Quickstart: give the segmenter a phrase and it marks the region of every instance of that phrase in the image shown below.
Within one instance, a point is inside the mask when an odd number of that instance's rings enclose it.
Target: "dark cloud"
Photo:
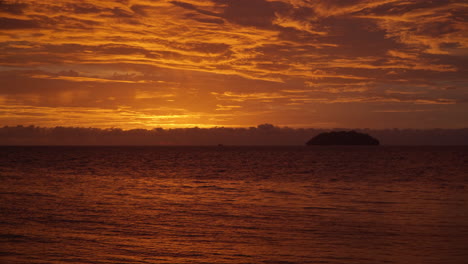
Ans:
[[[272,23],[275,18],[275,11],[280,10],[283,8],[289,8],[289,5],[279,2],[269,2],[265,0],[238,0],[234,1],[222,0],[215,1],[220,4],[226,5],[224,10],[223,17],[228,20],[235,23],[246,26],[252,26],[264,28],[268,28],[272,27]]]
[[[134,13],[143,16],[148,16],[148,14],[149,14],[147,10],[151,8],[150,6],[144,5],[140,5],[136,4],[138,5],[132,5],[130,8]]]
[[[133,17],[133,15],[132,13],[117,7],[114,8],[110,10],[113,15],[113,17],[124,18],[129,18]]]
[[[215,18],[191,18],[194,20],[202,23],[219,24],[224,24],[224,20]]]
[[[276,71],[280,71],[289,69],[289,65],[285,64],[271,63],[258,63],[257,65],[259,68]]]
[[[461,0],[447,0],[443,1],[414,1],[396,2],[392,2],[380,5],[370,8],[366,8],[356,13],[357,14],[368,14],[383,15],[381,16],[388,15],[395,15],[399,16],[406,13],[411,12],[422,12],[435,9],[442,7],[447,6],[453,3],[459,3]],[[426,15],[430,16],[434,12],[430,12]]]
[[[44,51],[48,51],[52,53],[80,53],[84,52],[89,49],[89,47],[85,45],[79,44],[61,44],[57,45],[47,44],[42,46],[44,50]]]
[[[87,3],[74,3],[72,4],[67,4],[66,7],[69,8],[72,13],[81,14],[92,14],[101,13],[103,10],[103,8],[100,8],[95,5]]]
[[[351,55],[352,57],[369,56],[385,56],[389,49],[398,49],[402,46],[393,38],[388,38],[386,31],[374,27],[365,19],[356,19],[336,17],[330,17],[322,20],[322,23],[328,25],[331,29],[328,35],[320,39],[324,42],[337,44],[339,48],[330,48],[329,50],[332,55]]]
[[[27,29],[31,29],[38,28],[40,27],[40,23],[38,21],[34,20],[28,20],[16,19],[0,17],[0,29],[6,30]]]
[[[198,10],[198,8],[194,5],[192,4],[179,1],[171,1],[171,3],[177,6],[181,7],[185,9],[194,10]]]
[[[219,14],[201,9],[196,6],[192,4],[179,1],[171,1],[172,4],[188,10],[192,10],[197,12],[201,14],[218,17],[219,15]]]
[[[99,21],[84,19],[77,18],[63,15],[52,16],[40,15],[30,15],[31,20],[26,20],[10,21],[9,24],[12,29],[24,29],[33,28],[52,29],[58,31],[64,31],[72,29],[79,29],[88,30],[92,28],[101,24]],[[0,28],[2,24],[1,20],[6,18],[0,18]]]
[[[80,76],[79,72],[73,70],[69,70],[67,71],[61,71],[56,74],[59,76],[63,76],[76,77]]]
[[[28,4],[19,2],[9,2],[2,0],[0,0],[0,13],[7,13],[17,15],[21,15],[28,6]]]
[[[424,24],[417,28],[417,33],[422,35],[426,35],[432,37],[441,37],[446,34],[452,33],[460,31],[456,24],[449,21],[432,21],[434,22],[429,22]]]
[[[95,46],[90,49],[100,53],[107,54],[138,54],[149,55],[152,53],[151,52],[141,47],[125,45],[117,44],[104,44],[106,45]]]

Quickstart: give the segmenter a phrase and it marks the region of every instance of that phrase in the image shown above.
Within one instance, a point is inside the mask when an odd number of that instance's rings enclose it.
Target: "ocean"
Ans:
[[[368,147],[245,147],[224,146],[220,147],[0,147],[0,263],[253,263],[276,264],[314,263],[468,263],[468,147],[402,147],[390,146]]]

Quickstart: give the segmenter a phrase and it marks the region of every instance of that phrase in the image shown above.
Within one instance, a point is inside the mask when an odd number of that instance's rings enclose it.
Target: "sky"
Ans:
[[[65,126],[132,129],[136,128],[219,127],[245,127],[268,123],[280,126],[330,128],[336,127],[359,128],[468,128],[468,2],[460,0],[429,1],[377,0],[183,0],[179,1],[153,0],[76,1],[72,0],[2,0],[0,4],[0,126],[33,125],[46,127]]]

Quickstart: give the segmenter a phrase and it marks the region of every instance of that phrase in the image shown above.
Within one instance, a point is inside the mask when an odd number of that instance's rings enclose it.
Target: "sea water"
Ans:
[[[0,263],[266,263],[468,263],[468,147],[226,147],[0,147]]]

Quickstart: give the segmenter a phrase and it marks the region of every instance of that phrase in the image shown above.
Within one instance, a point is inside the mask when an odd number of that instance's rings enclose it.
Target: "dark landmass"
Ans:
[[[195,145],[216,146],[220,144],[225,146],[242,145],[293,145],[302,146],[312,137],[325,132],[351,130],[344,128],[328,129],[280,127],[269,124],[263,124],[255,127],[234,128],[224,127],[202,128],[183,128],[165,129],[161,128],[124,130],[119,128],[111,128],[101,129],[97,128],[69,127],[5,126],[0,128],[0,145],[88,145],[92,146],[113,145],[153,146],[168,145]],[[353,129],[357,132],[369,134],[378,139],[381,145],[468,145],[468,128],[460,129]]]
[[[367,134],[361,133],[354,131],[333,131],[331,132],[326,132],[319,134],[311,139],[305,144],[309,146],[314,145],[379,145],[380,143],[378,140]]]

